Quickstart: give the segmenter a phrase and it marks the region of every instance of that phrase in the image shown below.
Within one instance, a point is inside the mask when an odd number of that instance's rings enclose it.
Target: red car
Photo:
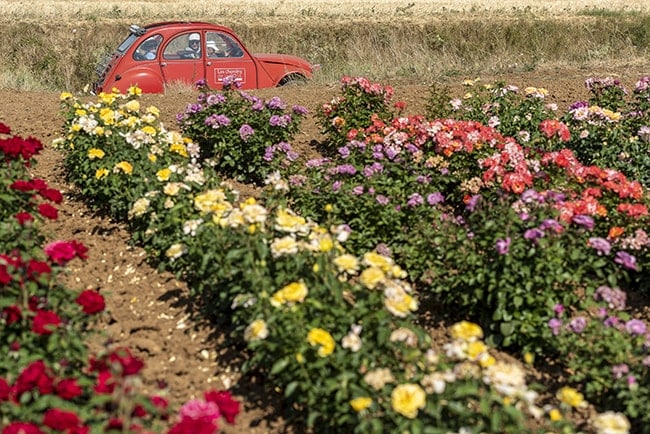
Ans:
[[[201,22],[163,22],[146,26],[130,25],[130,35],[118,46],[117,50],[105,59],[97,68],[98,79],[93,85],[93,93],[108,92],[115,88],[124,94],[130,86],[136,85],[146,93],[162,93],[167,85],[179,82],[193,84],[202,79],[210,88],[221,89],[224,78],[238,81],[243,89],[254,89],[280,86],[313,78],[312,73],[320,67],[296,56],[277,54],[251,54],[233,31],[227,27]]]

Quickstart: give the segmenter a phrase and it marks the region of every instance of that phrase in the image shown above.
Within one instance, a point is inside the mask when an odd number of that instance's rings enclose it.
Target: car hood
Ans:
[[[320,67],[319,65],[315,65],[299,57],[291,55],[281,54],[272,54],[263,53],[259,54],[254,54],[254,57],[260,61],[265,64],[279,64],[290,65],[300,69],[312,72]]]

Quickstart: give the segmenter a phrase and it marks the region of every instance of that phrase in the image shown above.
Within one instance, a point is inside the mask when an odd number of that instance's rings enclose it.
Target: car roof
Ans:
[[[192,27],[199,27],[210,28],[218,30],[225,30],[233,33],[233,30],[227,26],[219,25],[207,22],[197,21],[168,21],[164,22],[158,22],[145,25],[142,27],[148,31],[157,30],[164,28],[179,28],[188,27],[188,31]]]

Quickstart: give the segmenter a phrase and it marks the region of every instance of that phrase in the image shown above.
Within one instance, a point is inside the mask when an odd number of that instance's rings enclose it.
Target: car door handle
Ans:
[[[213,62],[210,61],[206,62],[207,67],[208,66],[211,66],[213,64],[211,63]]]
[[[160,66],[163,67],[167,66],[167,63],[166,62],[162,62],[161,61]]]

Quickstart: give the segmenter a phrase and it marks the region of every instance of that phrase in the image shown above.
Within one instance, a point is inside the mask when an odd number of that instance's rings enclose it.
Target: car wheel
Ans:
[[[303,75],[296,73],[292,74],[290,74],[282,78],[278,84],[278,87],[283,86],[291,86],[300,85],[306,83],[306,79]]]

